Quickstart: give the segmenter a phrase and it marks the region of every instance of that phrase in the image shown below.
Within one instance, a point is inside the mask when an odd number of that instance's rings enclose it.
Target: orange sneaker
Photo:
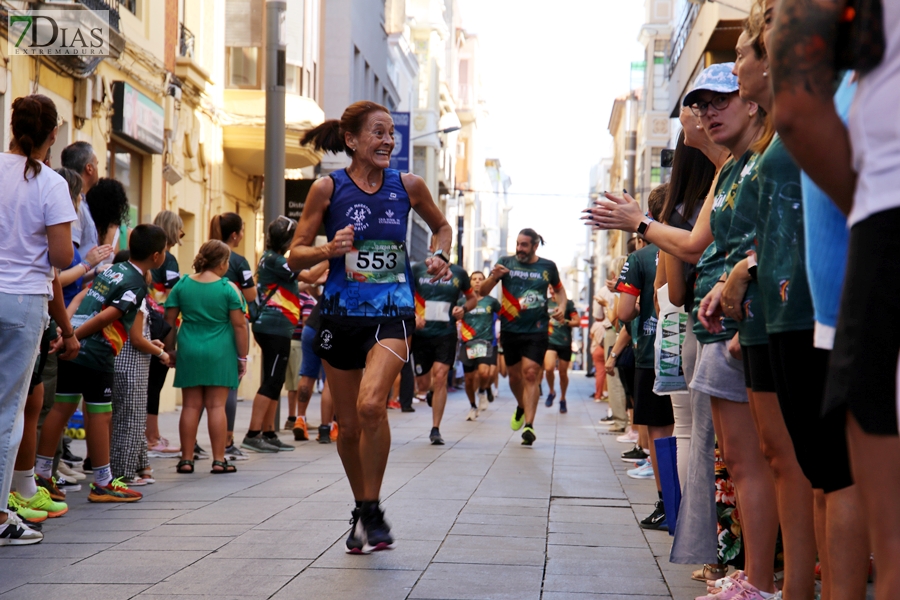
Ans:
[[[295,441],[306,441],[309,439],[308,434],[307,424],[305,418],[301,417],[298,417],[295,422],[292,430]]]
[[[390,400],[386,406],[390,409],[401,409],[402,407],[398,400]]]
[[[40,475],[35,474],[36,485],[47,490],[51,499],[60,502],[64,501],[66,497],[65,493],[59,489],[55,481],[51,478],[46,478]]]
[[[338,438],[338,425],[337,421],[333,421],[331,425],[331,427],[330,438],[332,442],[336,442]]]
[[[88,501],[99,503],[128,502],[135,502],[142,499],[142,494],[128,488],[129,487],[121,482],[121,478],[115,479],[106,486],[99,486],[93,483],[90,486],[90,492],[88,496]]]

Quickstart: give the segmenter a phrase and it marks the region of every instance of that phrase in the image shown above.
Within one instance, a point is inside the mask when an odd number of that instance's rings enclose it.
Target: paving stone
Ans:
[[[664,596],[669,596],[668,589],[661,577],[654,578],[650,577],[641,578],[629,577],[597,576],[588,576],[568,574],[563,575],[548,573],[544,580],[544,590],[579,593],[596,593],[626,595],[637,594]]]
[[[310,561],[302,560],[267,559],[229,559],[209,557],[182,570],[147,590],[149,594],[172,596],[195,594],[219,596],[224,595],[234,595],[239,597],[270,596],[280,589],[309,565]]]
[[[1,595],[0,598],[8,598],[18,600],[45,600],[49,598],[65,598],[65,600],[96,600],[101,597],[105,600],[126,600],[133,597],[149,586],[143,585],[98,584],[49,583],[39,583],[17,588]]]
[[[448,535],[441,546],[433,562],[438,563],[448,563],[498,565],[543,566],[545,561],[545,541],[540,538],[515,538],[507,539],[505,543],[499,543],[496,538],[484,536]]]
[[[376,597],[380,600],[405,600],[421,574],[417,571],[391,570],[342,569],[309,568],[291,581],[272,596],[272,600],[295,600],[299,598],[357,598]],[[367,557],[357,557],[363,559]]]
[[[99,553],[40,579],[44,583],[64,581],[70,583],[155,583],[203,558],[208,553],[203,551],[168,550],[164,551],[121,551],[113,549]]]
[[[433,563],[425,572],[409,596],[410,599],[416,599],[501,600],[539,600],[541,593],[542,567],[492,565],[450,564]]]

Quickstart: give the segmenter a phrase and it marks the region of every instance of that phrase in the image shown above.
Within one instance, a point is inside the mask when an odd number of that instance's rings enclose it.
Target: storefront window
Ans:
[[[111,142],[108,148],[108,163],[109,177],[118,180],[125,188],[129,203],[129,217],[127,227],[123,227],[119,240],[120,249],[127,249],[127,231],[140,223],[141,210],[143,155]]]

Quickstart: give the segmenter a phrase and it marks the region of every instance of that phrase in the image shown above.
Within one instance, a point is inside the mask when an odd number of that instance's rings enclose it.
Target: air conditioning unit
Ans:
[[[162,171],[163,177],[169,185],[174,185],[181,181],[183,178],[182,174],[172,165],[165,165]]]
[[[92,107],[94,95],[94,81],[92,77],[83,79],[76,79],[74,92],[75,98],[73,109],[74,116],[86,120],[92,119]]]

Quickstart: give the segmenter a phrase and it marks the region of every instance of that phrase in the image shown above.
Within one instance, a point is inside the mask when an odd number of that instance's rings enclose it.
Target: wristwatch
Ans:
[[[642,239],[644,236],[649,226],[653,219],[645,216],[642,220],[637,229],[637,233]]]
[[[611,350],[610,353],[610,358],[617,358],[617,356],[618,356],[616,352]]]
[[[432,257],[436,257],[442,259],[445,263],[449,264],[450,262],[449,258],[443,253],[443,251],[439,249],[432,253]]]

